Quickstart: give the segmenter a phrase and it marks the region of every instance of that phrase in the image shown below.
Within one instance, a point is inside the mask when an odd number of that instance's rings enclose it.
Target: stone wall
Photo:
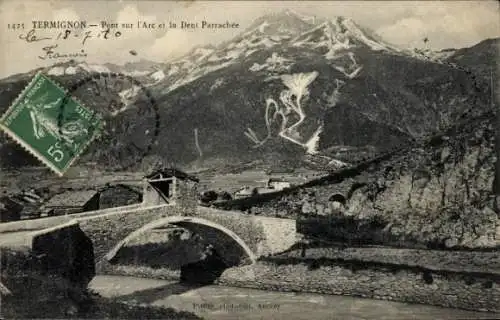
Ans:
[[[8,241],[0,244],[1,276],[0,280],[11,293],[6,297],[2,297],[3,307],[9,308],[22,302],[21,306],[28,309],[33,308],[39,308],[41,304],[52,303],[51,308],[61,308],[61,312],[72,306],[68,302],[76,303],[75,307],[86,299],[86,289],[88,284],[95,275],[95,269],[92,242],[82,231],[77,224],[73,223],[38,232],[27,233],[23,237],[19,237],[20,242]]]
[[[270,255],[279,253],[289,249],[297,243],[297,233],[295,221],[288,219],[281,219],[277,218],[252,216],[254,223],[261,225],[266,238],[261,242],[255,253],[258,256]]]
[[[296,226],[295,221],[288,219],[284,219],[246,215],[236,211],[226,211],[203,207],[199,207],[197,213],[200,218],[205,218],[223,226],[237,234],[249,247],[257,256],[275,254],[287,249],[296,243]]]
[[[103,257],[109,251],[123,239],[131,233],[148,223],[169,215],[177,215],[177,207],[167,205],[143,209],[141,208],[136,210],[113,213],[106,215],[78,219],[81,228],[92,240],[94,244],[94,249],[96,260],[98,263]]]
[[[185,181],[180,180],[182,181],[178,181],[176,188],[177,188],[177,197],[175,200],[176,204],[179,208],[181,215],[197,216],[196,215],[198,205],[198,201],[197,183],[189,180]]]
[[[279,264],[264,262],[259,262],[253,265],[227,269],[217,282],[222,285],[233,286],[279,291],[290,291],[355,296],[412,303],[418,303],[481,311],[500,312],[498,301],[500,301],[500,278],[484,274],[462,274],[458,273],[429,271],[421,268],[398,268],[383,266],[374,266],[345,264],[317,260],[290,264]]]
[[[20,237],[18,243],[11,241],[6,241],[0,245],[1,263],[1,273],[2,277],[10,278],[23,277],[27,276],[32,277],[62,277],[77,285],[85,286],[95,276],[93,249],[91,240],[80,228],[75,222],[58,227],[42,231],[30,233]]]

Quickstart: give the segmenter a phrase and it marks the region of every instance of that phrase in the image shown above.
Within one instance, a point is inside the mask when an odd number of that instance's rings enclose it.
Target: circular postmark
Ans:
[[[65,109],[72,100],[84,108],[77,109],[78,116],[83,117],[87,120],[86,136],[95,136],[81,156],[79,162],[100,166],[106,170],[121,171],[129,169],[140,163],[152,150],[157,141],[159,133],[160,119],[157,103],[150,91],[138,80],[131,76],[118,73],[93,73],[67,86],[67,93],[60,106],[58,120],[59,130],[67,134],[81,129],[77,122],[67,118]],[[70,147],[67,152],[74,152]]]

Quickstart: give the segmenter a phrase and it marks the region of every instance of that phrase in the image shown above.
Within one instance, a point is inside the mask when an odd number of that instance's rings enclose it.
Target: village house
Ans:
[[[18,194],[8,196],[4,196],[0,198],[0,202],[3,208],[0,212],[2,216],[0,220],[3,222],[10,221],[33,218],[40,216],[40,207],[42,203],[43,199],[32,190],[28,191],[24,191]]]
[[[278,190],[282,190],[286,188],[290,188],[292,186],[290,182],[284,180],[279,178],[270,178],[267,183],[267,188],[272,189]]]
[[[4,196],[0,198],[0,221],[3,222],[16,221],[21,219],[21,213],[24,208],[21,204],[17,202],[12,200],[10,197]]]
[[[258,194],[257,188],[253,187],[246,186],[237,190],[234,194],[234,198],[237,199],[245,198],[253,196],[257,194]]]
[[[170,168],[157,170],[145,177],[143,183],[143,206],[153,206],[165,204],[180,204],[180,202],[190,202],[194,201],[196,206],[198,197],[196,189],[199,179],[184,172],[177,169]]]
[[[99,192],[94,190],[84,190],[82,191],[69,191],[53,196],[42,208],[42,216],[46,216],[65,215],[97,210],[99,209]]]
[[[99,190],[99,209],[105,209],[109,208],[125,206],[133,204],[142,202],[142,194],[141,189],[136,187],[123,184],[110,185],[108,184],[103,188]]]
[[[246,186],[238,190],[234,193],[234,197],[235,199],[239,199],[259,195],[276,192],[276,191],[280,191],[273,188],[265,187],[250,187]]]

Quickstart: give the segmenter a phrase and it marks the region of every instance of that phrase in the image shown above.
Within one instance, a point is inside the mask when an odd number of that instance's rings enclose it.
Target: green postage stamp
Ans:
[[[29,84],[18,97],[0,120],[0,127],[13,139],[60,176],[64,173],[93,140],[98,136],[102,128],[102,118],[94,112],[88,109],[67,94],[65,90],[41,73],[37,73]]]

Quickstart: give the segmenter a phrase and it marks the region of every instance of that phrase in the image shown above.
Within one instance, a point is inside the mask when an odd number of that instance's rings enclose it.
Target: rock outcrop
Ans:
[[[320,181],[296,188],[261,201],[254,201],[249,209],[251,213],[294,218],[303,216],[316,217],[330,217],[336,229],[346,219],[346,225],[356,225],[353,220],[374,225],[369,234],[374,235],[373,228],[379,229],[378,235],[403,243],[416,243],[424,246],[438,248],[491,248],[499,245],[500,237],[500,220],[494,209],[493,183],[496,159],[495,152],[495,116],[492,112],[483,115],[456,126],[441,135],[415,146],[403,153],[373,162],[365,168],[358,167],[342,170]],[[332,214],[332,199],[341,195],[345,198],[341,216]],[[347,233],[357,234],[358,228],[354,228]]]
[[[359,217],[379,216],[388,222],[386,228],[391,234],[438,246],[450,247],[480,248],[497,246],[500,240],[497,233],[499,219],[493,208],[493,196],[492,189],[496,158],[494,150],[495,127],[492,117],[486,117],[455,128],[443,136],[437,137],[420,148],[416,148],[404,156],[383,165],[368,178],[364,186],[351,191],[346,214]]]

